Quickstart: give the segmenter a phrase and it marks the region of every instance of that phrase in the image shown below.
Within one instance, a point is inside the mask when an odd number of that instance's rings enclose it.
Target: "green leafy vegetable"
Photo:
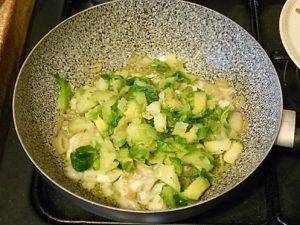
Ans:
[[[87,146],[82,146],[73,151],[70,156],[71,160],[72,167],[77,171],[80,172],[82,172],[89,169],[90,168],[94,165],[94,168],[99,168],[97,160],[98,162],[99,158],[99,153],[97,149],[89,145]],[[94,164],[95,162],[95,166]]]
[[[191,152],[185,155],[182,159],[183,162],[187,164],[191,164],[197,168],[198,169],[204,169],[208,171],[212,170],[214,166],[213,162],[209,159],[211,159],[208,153],[206,154],[204,150],[198,150],[200,149],[192,151]]]
[[[154,153],[150,155],[149,160],[148,159],[147,164],[162,164],[164,161],[166,157],[166,154],[163,152],[159,151],[155,151]]]
[[[198,131],[197,130],[197,135],[199,140],[208,140],[212,132],[212,128],[211,130],[209,126],[202,125],[204,124],[199,124]]]
[[[185,138],[179,136],[175,136],[174,140],[176,140],[174,141],[180,144],[186,148],[189,148],[189,144]]]
[[[156,59],[155,59],[150,63],[150,67],[157,71],[159,73],[165,72],[170,69],[169,65],[166,63],[160,60]]]
[[[156,145],[155,140],[156,142],[157,137],[157,133],[153,127],[152,127],[148,124],[140,124],[130,123],[127,128],[126,130],[127,136],[127,143],[131,146],[135,145],[140,146],[143,148],[149,149],[149,150],[154,148]]]
[[[130,157],[134,159],[135,160],[140,161],[144,161],[148,159],[149,159],[150,153],[148,149],[136,146],[135,144],[134,146],[133,146],[129,149],[129,153]]]
[[[181,175],[183,170],[183,166],[181,160],[179,158],[173,157],[171,157],[169,158],[172,165],[174,166],[176,174],[179,176]]]
[[[63,78],[58,75],[60,74],[56,74],[55,73],[54,78],[59,87],[59,91],[57,95],[57,100],[58,108],[64,112],[66,111],[69,105],[69,103],[73,94],[72,91],[72,89],[69,83]]]
[[[186,199],[193,200],[193,201],[198,200],[201,195],[205,192],[210,185],[209,181],[205,178],[201,177],[199,177],[195,179],[184,191],[180,193],[180,197],[181,196]]]
[[[100,166],[100,159],[101,158],[97,157],[96,158],[94,161],[92,166],[94,170],[99,170]]]
[[[162,111],[166,116],[167,122],[167,126],[170,127],[174,127],[175,123],[179,121],[183,121],[184,119],[184,115],[180,111],[168,108],[163,108]]]
[[[158,94],[156,89],[154,85],[150,83],[140,79],[135,79],[134,83],[130,87],[128,93],[129,97],[130,96],[135,92],[144,92],[147,100],[147,103],[150,104],[150,103],[158,100]]]
[[[174,195],[174,199],[176,206],[184,206],[188,205],[188,200],[180,195],[180,193]]]
[[[212,83],[207,82],[185,70],[183,61],[179,60],[174,54],[167,55],[165,60],[151,59],[143,53],[129,59],[129,64],[110,72],[105,73],[92,82],[85,80],[86,86],[74,89],[65,79],[56,74],[54,78],[59,87],[57,102],[60,110],[59,115],[58,131],[55,132],[54,143],[60,154],[67,162],[66,174],[72,178],[78,180],[86,188],[91,189],[92,193],[100,197],[106,197],[120,205],[126,205],[143,210],[154,209],[160,210],[165,206],[172,208],[186,205],[198,200],[209,187],[214,178],[228,165],[234,164],[243,150],[243,144],[240,139],[244,130],[245,122],[242,114],[233,101],[233,90],[227,82],[219,81]],[[71,153],[70,158],[68,150],[81,145]],[[143,195],[145,187],[149,194]],[[83,175],[75,173],[86,171]],[[74,170],[69,170],[70,163]],[[159,192],[161,198],[157,198]]]
[[[104,117],[102,115],[102,107],[103,106],[99,105],[97,106],[86,113],[85,116],[86,118],[93,121],[97,119],[98,117],[102,117],[100,118]]]
[[[165,152],[165,153],[170,152],[175,152],[175,150],[172,146],[172,140],[173,142],[172,138],[166,138],[168,139],[164,139],[163,141],[158,140],[157,143],[157,147],[158,151]]]
[[[160,195],[164,202],[167,206],[168,208],[172,208],[176,207],[175,199],[174,198],[174,194],[176,193],[174,189],[168,185],[164,185],[160,193]]]
[[[133,172],[135,168],[132,158],[130,158],[129,152],[127,148],[121,148],[118,153],[117,160],[120,162],[121,168],[127,172]]]
[[[190,82],[191,82],[191,80],[184,72],[180,71],[176,71],[173,76],[177,78],[175,79],[179,82],[185,81]]]
[[[114,103],[111,107],[111,113],[107,123],[109,127],[110,130],[115,127],[116,127],[119,121],[122,116],[122,114],[118,107],[118,101]]]

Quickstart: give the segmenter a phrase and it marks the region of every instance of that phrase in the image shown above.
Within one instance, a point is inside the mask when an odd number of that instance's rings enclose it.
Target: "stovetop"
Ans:
[[[300,171],[300,154],[295,150],[273,147],[270,154],[260,167],[239,189],[235,197],[218,205],[213,209],[196,217],[183,221],[176,222],[182,224],[300,224],[300,175],[297,171]],[[0,164],[0,224],[118,224],[122,224],[89,213],[76,206],[44,181],[33,168],[22,149],[12,123],[10,129],[3,158]],[[281,43],[278,28],[278,22],[281,9],[285,1],[281,0],[197,0],[192,1],[213,9],[225,15],[238,23],[254,36],[262,45],[272,60],[275,66],[282,85],[285,107],[300,110],[300,77],[299,71],[287,56]],[[62,20],[86,8],[106,1],[100,0],[37,0],[24,54],[26,56],[41,37]]]

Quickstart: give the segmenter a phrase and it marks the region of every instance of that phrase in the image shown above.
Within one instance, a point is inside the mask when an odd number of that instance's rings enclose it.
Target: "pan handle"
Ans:
[[[275,145],[291,148],[297,149],[300,148],[300,128],[296,126],[296,121],[300,121],[298,118],[297,120],[297,115],[296,111],[290,110],[286,110],[284,109],[282,113],[282,117],[280,129],[277,138],[275,142]]]

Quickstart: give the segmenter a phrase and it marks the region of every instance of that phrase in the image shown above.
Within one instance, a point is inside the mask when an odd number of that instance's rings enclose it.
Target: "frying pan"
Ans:
[[[281,87],[275,70],[269,58],[260,45],[243,29],[231,20],[216,12],[202,6],[178,0],[118,0],[94,7],[77,14],[58,25],[41,40],[28,56],[21,69],[15,86],[13,102],[13,113],[15,126],[21,143],[26,153],[42,176],[66,195],[84,208],[96,214],[118,220],[153,222],[167,222],[186,218],[202,212],[212,206],[227,193],[242,182],[254,172],[268,154],[276,139],[278,144],[291,147],[294,141],[295,121],[295,113],[291,111],[283,111]],[[56,73],[61,74],[70,82],[77,87],[87,82],[90,78],[81,72],[82,66],[95,64],[101,62],[104,71],[119,67],[127,61],[130,56],[137,52],[145,52],[152,57],[156,57],[172,53],[185,60],[187,69],[207,80],[226,80],[233,84],[238,94],[246,95],[246,104],[244,108],[249,124],[246,133],[243,138],[245,147],[242,155],[235,165],[222,173],[220,177],[197,203],[179,208],[160,211],[141,211],[121,209],[106,205],[105,199],[96,199],[78,184],[67,178],[64,174],[62,164],[56,155],[52,145],[52,137],[56,114],[56,99],[55,95],[57,88],[52,77]],[[281,132],[279,132],[282,120]]]

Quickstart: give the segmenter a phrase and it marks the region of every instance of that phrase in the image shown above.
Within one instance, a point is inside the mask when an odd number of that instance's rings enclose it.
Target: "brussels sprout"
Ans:
[[[59,87],[59,90],[57,96],[57,102],[58,108],[64,112],[66,111],[69,105],[69,103],[73,94],[72,91],[71,85],[63,78],[58,75],[60,74],[56,74],[55,73],[54,78]]]
[[[208,189],[210,185],[209,181],[205,178],[201,177],[198,177],[181,193],[180,194],[182,197],[187,199],[194,200],[194,201],[199,199],[200,196],[204,193],[206,189]]]
[[[81,172],[86,170],[92,167],[95,162],[95,167],[97,167],[99,168],[97,164],[98,164],[99,158],[99,154],[97,149],[92,147],[93,146],[87,145],[89,146],[82,146],[78,148],[74,151],[72,152],[70,157],[72,166],[76,171]]]
[[[129,149],[129,153],[130,157],[134,159],[134,160],[141,161],[145,162],[145,160],[149,159],[150,153],[148,149],[144,148],[134,145],[135,146],[133,146]]]
[[[93,123],[85,118],[83,117],[77,117],[75,118],[69,122],[68,127],[68,132],[72,135],[76,133],[78,133],[86,130],[93,129],[95,127]]]
[[[127,136],[127,141],[130,146],[136,145],[139,146],[146,148],[153,148],[155,145],[155,140],[157,139],[157,135],[155,130],[151,125],[147,124],[138,124],[130,123],[127,128],[126,130]]]
[[[178,177],[176,174],[174,166],[170,165],[160,164],[158,164],[154,166],[154,174],[156,178],[167,184],[173,188],[178,192],[180,191],[180,184],[178,178]]]
[[[127,172],[133,172],[135,168],[134,165],[132,158],[130,158],[129,152],[127,148],[124,148],[120,149],[117,156],[117,160],[120,162],[121,168]]]
[[[179,158],[173,157],[169,157],[169,158],[171,165],[173,165],[175,169],[176,174],[179,176],[181,175],[183,170],[183,166],[181,160]]]
[[[164,202],[168,208],[172,208],[176,207],[175,199],[174,198],[174,194],[176,193],[174,189],[168,185],[164,185],[160,193],[160,195]]]

